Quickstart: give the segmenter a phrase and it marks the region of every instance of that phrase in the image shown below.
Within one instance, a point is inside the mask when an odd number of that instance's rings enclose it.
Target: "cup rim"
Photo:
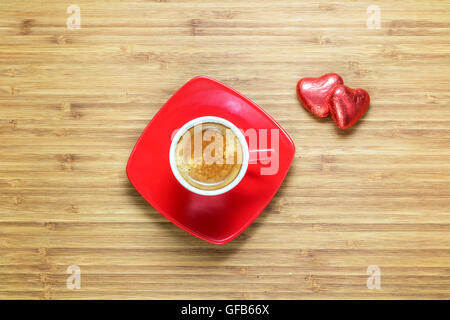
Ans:
[[[238,185],[245,175],[248,167],[249,159],[249,149],[244,135],[239,128],[238,128],[231,122],[223,118],[214,116],[202,116],[191,120],[186,123],[177,131],[172,140],[169,152],[169,161],[172,172],[179,183],[188,190],[199,195],[210,196],[219,195],[228,192]],[[183,135],[191,128],[199,124],[207,122],[219,123],[231,129],[238,138],[242,148],[243,156],[241,167],[239,172],[235,179],[229,184],[217,190],[203,190],[189,184],[181,175],[176,164],[175,153],[178,142]]]

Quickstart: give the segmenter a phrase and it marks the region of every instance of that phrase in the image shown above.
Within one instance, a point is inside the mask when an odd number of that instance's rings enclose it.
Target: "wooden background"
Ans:
[[[450,298],[450,1],[350,1],[174,1],[24,1],[1,0],[0,5],[0,298],[65,299],[91,298],[302,299]],[[182,84],[197,74],[208,75],[235,88],[261,106],[284,127],[296,143],[297,153],[287,178],[270,205],[242,235],[225,246],[208,244],[175,227],[146,203],[128,182],[125,172],[126,161],[143,128],[163,104]],[[295,85],[302,76],[318,76],[328,72],[339,72],[349,86],[366,88],[373,101],[367,114],[351,131],[338,130],[331,119],[320,120],[307,113],[296,98]],[[73,264],[81,267],[81,290],[66,289],[67,268]],[[77,3],[81,10],[81,30],[67,30],[68,5]],[[381,7],[381,29],[366,28],[367,7],[373,3]],[[368,265],[377,265],[381,270],[381,290],[369,290],[366,285]]]

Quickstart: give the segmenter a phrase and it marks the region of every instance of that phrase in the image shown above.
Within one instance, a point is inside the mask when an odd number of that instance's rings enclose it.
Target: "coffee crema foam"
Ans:
[[[236,178],[240,171],[242,164],[243,151],[239,139],[230,128],[219,123],[211,122],[207,122],[195,126],[191,128],[181,137],[176,146],[175,155],[177,168],[181,176],[191,185],[199,189],[206,190],[215,190],[220,189],[228,185]]]

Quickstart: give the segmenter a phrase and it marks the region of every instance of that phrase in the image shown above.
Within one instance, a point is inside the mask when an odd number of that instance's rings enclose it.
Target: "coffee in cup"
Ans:
[[[175,151],[175,158],[178,171],[184,180],[193,187],[203,190],[217,190],[225,187],[234,181],[241,170],[243,159],[243,151],[242,146],[238,138],[232,129],[221,123],[213,122],[203,122],[192,127],[184,133],[178,141]]]

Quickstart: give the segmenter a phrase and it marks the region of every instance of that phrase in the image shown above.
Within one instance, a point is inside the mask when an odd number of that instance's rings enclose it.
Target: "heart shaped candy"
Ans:
[[[329,73],[317,78],[302,78],[297,84],[297,93],[298,97],[304,106],[306,108],[318,117],[328,117],[330,110],[329,111],[328,99],[330,94],[336,86],[343,84],[343,79],[337,74],[333,73]]]
[[[339,128],[343,129],[347,129],[354,125],[364,114],[368,109],[370,102],[370,95],[364,90],[359,88],[357,89],[352,89],[344,85],[336,86],[329,96],[328,102],[329,104],[331,116]]]

